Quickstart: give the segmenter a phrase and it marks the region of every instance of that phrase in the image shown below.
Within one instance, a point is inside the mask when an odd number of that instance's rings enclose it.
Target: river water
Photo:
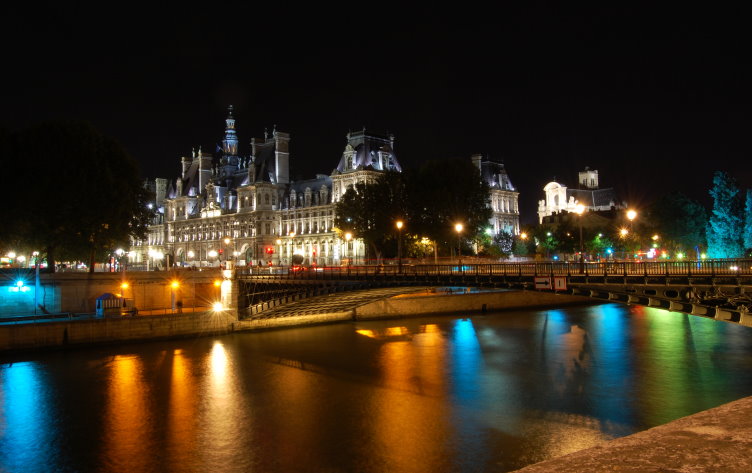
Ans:
[[[94,348],[2,358],[0,373],[0,471],[7,472],[294,472],[433,472],[508,471],[663,423],[752,394],[752,329],[647,307],[606,304],[563,309],[366,322]]]

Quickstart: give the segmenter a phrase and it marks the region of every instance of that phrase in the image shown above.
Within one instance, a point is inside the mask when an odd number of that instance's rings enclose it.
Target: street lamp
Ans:
[[[582,218],[585,208],[583,204],[577,204],[575,208],[575,213],[578,213],[579,233],[580,265],[580,273],[584,273],[584,256],[583,237]]]
[[[175,313],[178,305],[177,302],[177,290],[179,289],[180,285],[179,281],[175,280],[174,280],[170,283],[171,291],[171,307],[172,313]]]
[[[630,222],[630,223],[636,218],[637,214],[637,213],[635,210],[631,209],[627,211],[626,215]]]
[[[458,236],[458,263],[460,270],[461,268],[461,233],[463,229],[463,224],[459,223],[457,223],[454,228],[457,232]]]
[[[396,221],[396,226],[398,230],[398,271],[401,275],[401,230],[403,226],[403,222],[400,220]]]
[[[211,258],[215,258],[218,256],[218,252],[217,251],[212,249],[207,254],[208,257]],[[210,265],[211,267],[211,262]]]

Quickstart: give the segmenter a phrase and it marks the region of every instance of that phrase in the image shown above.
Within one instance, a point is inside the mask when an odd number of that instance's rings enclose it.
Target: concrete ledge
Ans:
[[[156,316],[142,316],[123,318],[108,318],[67,322],[33,323],[0,326],[0,351],[6,351],[46,348],[59,348],[68,346],[181,337],[230,333],[237,319],[230,310],[220,313],[208,312],[176,315]]]
[[[482,312],[521,308],[554,307],[577,304],[592,304],[597,302],[588,297],[547,292],[527,291],[505,291],[501,292],[486,292],[462,294],[434,295],[407,294],[373,302],[356,308],[354,316],[356,320],[363,320],[385,318],[393,318],[456,312]]]
[[[352,311],[338,312],[279,317],[264,319],[248,319],[235,322],[233,331],[260,330],[291,327],[348,321],[353,321],[353,315]]]
[[[705,472],[748,473],[752,471],[752,397],[748,397],[680,419],[673,422],[561,457],[529,466],[515,471],[519,473],[599,473],[609,471],[628,473],[670,472],[675,473]]]

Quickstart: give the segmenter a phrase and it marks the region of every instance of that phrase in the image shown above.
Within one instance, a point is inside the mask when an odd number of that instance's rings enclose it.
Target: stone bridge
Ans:
[[[346,294],[356,290],[373,289],[369,298],[382,298],[424,287],[463,287],[535,289],[545,292],[559,292],[618,302],[664,308],[752,326],[748,308],[752,308],[752,260],[714,260],[710,261],[610,262],[594,263],[548,262],[481,264],[434,264],[290,268],[256,268],[236,272],[239,318],[271,317],[270,309],[281,314],[280,307],[295,302],[296,310],[302,310],[301,299],[310,300],[306,307],[312,307],[313,297],[342,293],[335,297],[327,297],[326,304],[332,304],[339,299],[344,305],[353,298]]]

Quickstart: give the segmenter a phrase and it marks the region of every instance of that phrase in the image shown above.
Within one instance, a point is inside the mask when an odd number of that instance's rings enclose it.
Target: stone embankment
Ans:
[[[745,473],[752,472],[752,405],[752,397],[748,397],[625,437],[609,441],[597,446],[523,468],[514,473],[597,473],[608,472],[631,473],[649,473],[653,472],[690,473],[702,472]]]
[[[143,316],[36,323],[20,323],[0,325],[0,351],[66,347],[89,344],[100,344],[220,334],[249,330],[258,330],[357,320],[405,317],[447,313],[464,314],[513,309],[544,307],[558,307],[571,304],[592,303],[591,299],[584,297],[525,291],[504,291],[454,294],[422,292],[409,294],[383,296],[375,301],[360,297],[354,292],[347,295],[325,296],[299,301],[277,314],[273,312],[251,319],[237,320],[236,311],[204,312],[155,316]],[[315,307],[323,307],[312,312],[308,309]],[[413,288],[405,288],[403,292],[412,292]]]

